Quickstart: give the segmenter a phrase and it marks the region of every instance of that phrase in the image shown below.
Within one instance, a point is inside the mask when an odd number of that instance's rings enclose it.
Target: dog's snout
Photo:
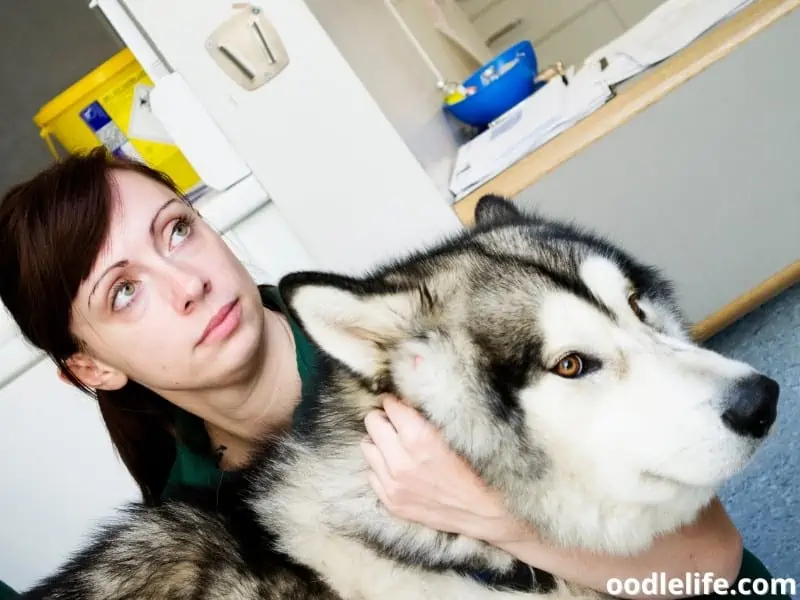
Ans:
[[[780,388],[777,382],[770,378],[762,375],[754,375],[743,379],[733,386],[727,399],[726,408],[722,415],[722,419],[726,426],[740,435],[758,438],[764,437],[776,420],[777,414],[777,406]]]

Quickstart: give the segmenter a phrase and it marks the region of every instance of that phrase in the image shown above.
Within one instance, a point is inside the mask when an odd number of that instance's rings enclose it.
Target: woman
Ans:
[[[72,157],[9,191],[0,205],[0,296],[26,338],[53,358],[63,379],[95,396],[112,440],[147,503],[155,504],[179,484],[224,485],[225,473],[246,463],[255,437],[286,428],[303,411],[298,399],[312,367],[310,345],[296,325],[286,318],[283,303],[272,286],[257,286],[219,235],[200,218],[166,176],[134,162],[113,158],[98,150],[87,155]],[[649,552],[629,558],[599,556],[546,547],[531,530],[504,513],[500,500],[449,448],[422,416],[389,397],[384,410],[371,413],[365,421],[372,442],[363,445],[373,487],[386,506],[399,517],[486,540],[537,567],[602,591],[610,577],[643,579],[655,571],[683,579],[686,572],[710,572],[731,582],[738,576],[769,576],[759,562],[746,552],[743,562],[740,536],[717,501],[696,524],[659,540]]]

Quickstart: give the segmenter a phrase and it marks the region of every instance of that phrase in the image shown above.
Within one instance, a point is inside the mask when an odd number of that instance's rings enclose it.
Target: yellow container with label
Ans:
[[[134,158],[168,174],[183,192],[189,195],[203,187],[199,176],[150,111],[148,99],[149,91],[155,86],[127,47],[103,63],[42,107],[33,119],[55,159],[60,157],[53,138],[71,154],[86,151],[102,145],[115,154]]]

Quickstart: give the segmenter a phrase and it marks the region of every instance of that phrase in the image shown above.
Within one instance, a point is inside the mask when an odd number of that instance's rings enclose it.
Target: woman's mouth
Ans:
[[[215,315],[211,318],[197,343],[197,345],[219,341],[225,339],[235,331],[241,322],[242,308],[238,298],[220,308]]]

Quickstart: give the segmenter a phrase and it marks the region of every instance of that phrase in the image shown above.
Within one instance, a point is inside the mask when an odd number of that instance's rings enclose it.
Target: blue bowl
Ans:
[[[474,94],[452,105],[443,104],[444,109],[466,124],[478,127],[483,127],[529,96],[543,84],[535,84],[534,79],[538,71],[537,59],[531,41],[522,41],[509,48],[482,66],[463,82],[464,87],[476,86],[477,90]],[[503,66],[515,60],[515,64],[503,72]],[[493,72],[497,75],[494,77],[486,77]]]

